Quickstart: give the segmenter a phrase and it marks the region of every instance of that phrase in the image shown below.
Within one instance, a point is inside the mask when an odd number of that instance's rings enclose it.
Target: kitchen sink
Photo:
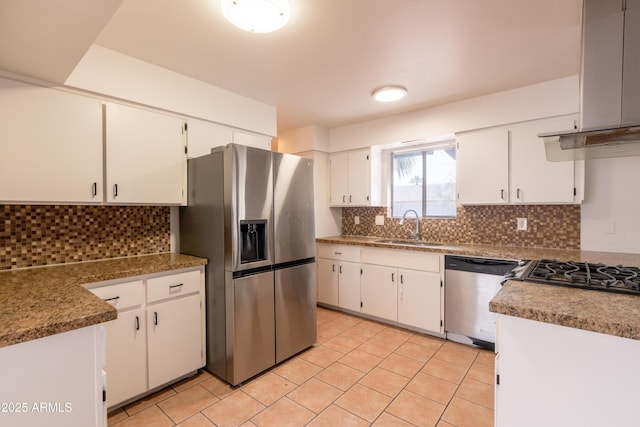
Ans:
[[[426,247],[439,246],[444,245],[441,243],[437,243],[418,240],[414,240],[392,239],[384,239],[375,241],[375,243],[412,246],[422,247]]]

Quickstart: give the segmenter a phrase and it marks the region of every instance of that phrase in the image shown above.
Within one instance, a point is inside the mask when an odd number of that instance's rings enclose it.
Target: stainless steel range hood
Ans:
[[[560,161],[635,156],[640,156],[640,0],[584,0],[583,16],[580,129],[539,135],[544,138],[547,160],[552,161]]]

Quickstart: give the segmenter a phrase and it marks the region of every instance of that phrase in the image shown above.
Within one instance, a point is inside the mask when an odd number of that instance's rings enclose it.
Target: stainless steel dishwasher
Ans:
[[[519,265],[519,261],[509,260],[446,255],[445,260],[445,330],[447,338],[453,341],[493,350],[495,346],[495,333],[496,315],[489,311],[489,302],[500,289],[501,283],[507,275]]]

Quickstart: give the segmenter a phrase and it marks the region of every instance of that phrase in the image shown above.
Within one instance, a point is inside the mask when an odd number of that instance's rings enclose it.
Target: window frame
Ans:
[[[428,152],[451,149],[456,150],[455,140],[450,140],[442,143],[414,146],[409,148],[401,149],[389,150],[388,154],[389,156],[389,216],[392,218],[402,218],[402,213],[399,214],[394,211],[394,184],[395,180],[394,167],[394,160],[397,155],[406,155],[418,153],[422,153],[422,175],[423,179],[421,193],[421,212],[419,212],[420,218],[439,219],[449,219],[458,217],[456,211],[454,215],[438,216],[430,216],[426,215],[427,209],[427,164],[426,157]],[[456,195],[457,193],[457,172],[456,174]],[[457,155],[456,157],[456,170],[457,168]]]

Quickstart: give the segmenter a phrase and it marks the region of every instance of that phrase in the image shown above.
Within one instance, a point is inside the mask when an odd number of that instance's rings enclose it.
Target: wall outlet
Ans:
[[[360,224],[360,220],[359,216],[355,216],[354,219],[354,223],[355,225],[359,225]]]
[[[384,225],[384,215],[376,215],[375,218],[375,224],[378,225]]]
[[[517,230],[520,231],[527,231],[527,218],[517,218]]]

